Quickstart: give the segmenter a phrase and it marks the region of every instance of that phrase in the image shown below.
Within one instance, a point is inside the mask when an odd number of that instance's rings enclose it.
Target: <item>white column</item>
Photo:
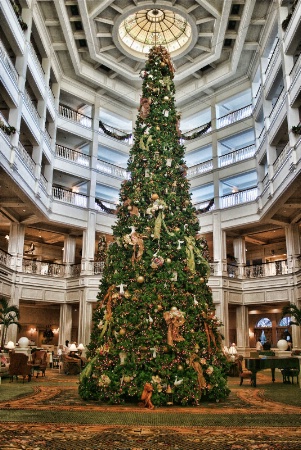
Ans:
[[[91,328],[93,311],[92,304],[92,303],[83,298],[80,302],[79,313],[79,320],[78,339],[78,343],[83,343],[83,345],[87,345],[90,341]]]
[[[248,312],[248,308],[245,306],[237,306],[236,311],[236,327],[237,343],[237,347],[240,348],[244,348],[249,347],[249,329]]]
[[[226,247],[226,233],[221,228],[221,223],[220,212],[213,212],[213,252],[215,267],[215,275],[220,276],[227,273]]]
[[[60,311],[59,332],[59,345],[64,345],[66,340],[67,340],[71,341],[72,321],[72,305],[68,304],[61,304],[60,307]]]
[[[84,229],[83,236],[82,261],[81,264],[81,274],[90,275],[94,273],[94,267],[93,263],[95,254],[96,224],[96,212],[90,211],[89,212],[87,227],[85,231]]]
[[[22,271],[22,266],[24,246],[25,226],[18,223],[11,223],[10,228],[9,240],[8,249],[8,253],[12,255],[10,268],[14,270],[20,272]]]
[[[245,241],[244,237],[234,238],[233,243],[234,257],[236,258],[238,267],[238,276],[239,278],[243,278],[244,274],[244,267],[246,263],[246,252]]]
[[[288,272],[291,273],[296,272],[300,267],[300,261],[299,259],[301,252],[300,233],[298,224],[290,224],[285,227],[286,242],[287,254]]]

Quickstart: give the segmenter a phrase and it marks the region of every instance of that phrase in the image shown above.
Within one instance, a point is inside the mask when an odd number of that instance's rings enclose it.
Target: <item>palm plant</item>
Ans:
[[[291,317],[295,320],[291,320],[290,322],[290,325],[295,325],[300,326],[301,324],[301,309],[300,309],[294,304],[290,303],[289,305],[284,306],[282,310],[283,316],[287,315],[291,315]]]
[[[18,329],[22,328],[21,327],[21,326],[18,320],[19,320],[20,316],[19,308],[15,305],[9,305],[9,303],[7,299],[2,297],[1,299],[0,297],[0,323],[2,330],[1,343],[1,347],[3,350],[9,326],[14,324],[17,325]]]

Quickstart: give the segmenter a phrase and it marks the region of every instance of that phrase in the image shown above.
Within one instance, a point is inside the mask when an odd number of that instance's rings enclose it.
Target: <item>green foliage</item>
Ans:
[[[0,299],[0,322],[2,334],[1,337],[1,347],[3,350],[7,334],[8,327],[14,324],[19,328],[20,330],[21,326],[18,320],[19,320],[20,316],[19,308],[15,305],[9,305],[9,303],[7,299],[3,297],[1,298]]]
[[[300,309],[294,304],[290,303],[290,304],[285,306],[282,310],[283,316],[288,315],[293,316],[291,317],[295,320],[291,320],[290,324],[300,326],[301,324],[301,309]]]
[[[87,364],[80,378],[79,393],[85,399],[92,399],[116,404],[126,402],[139,402],[146,383],[151,383],[152,389],[151,401],[156,406],[165,405],[172,399],[172,404],[187,405],[197,405],[203,398],[215,400],[226,398],[229,394],[226,378],[227,362],[221,350],[222,337],[219,331],[221,324],[215,313],[211,290],[207,283],[210,272],[208,247],[206,241],[199,233],[199,224],[195,209],[191,201],[184,157],[185,147],[180,143],[179,116],[175,107],[173,75],[173,68],[167,51],[162,47],[153,47],[141,75],[143,79],[142,96],[134,133],[134,143],[131,149],[127,170],[131,173],[131,179],[122,183],[116,223],[113,229],[114,242],[107,249],[105,266],[98,296],[98,303],[94,314]]]

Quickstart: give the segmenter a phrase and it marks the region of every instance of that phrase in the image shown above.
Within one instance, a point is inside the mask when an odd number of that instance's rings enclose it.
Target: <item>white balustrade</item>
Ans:
[[[130,174],[126,171],[127,170],[122,168],[101,160],[97,160],[97,163],[96,168],[99,172],[122,179],[130,179]]]
[[[289,143],[287,143],[287,144],[282,151],[274,163],[273,166],[274,175],[278,174],[277,173],[281,168],[285,161],[288,157],[291,151],[291,148]]]
[[[91,118],[80,113],[68,107],[63,105],[59,105],[59,114],[63,117],[69,120],[76,122],[85,127],[90,128],[92,127],[92,120]]]
[[[221,197],[221,208],[226,208],[249,202],[255,201],[258,195],[258,189],[259,188],[256,187],[235,193],[232,193],[228,195]]]
[[[213,170],[213,160],[210,160],[203,162],[188,168],[187,173],[187,178],[191,179],[192,178],[200,174],[202,174],[210,171]]]
[[[11,255],[0,249],[0,263],[8,267],[10,267],[11,259]]]
[[[27,91],[25,89],[24,92],[23,97],[27,107],[37,124],[38,125],[39,125],[40,117],[35,106],[32,101]]]
[[[1,59],[3,64],[4,64],[7,71],[16,83],[18,80],[18,74],[1,40],[0,41],[0,59]]]
[[[229,165],[245,160],[254,156],[256,151],[255,143],[251,145],[247,146],[236,150],[232,152],[219,157],[219,167],[223,167]]]
[[[18,142],[17,153],[18,155],[21,160],[33,176],[35,173],[35,168],[36,164],[35,163],[31,157],[27,152],[23,146],[20,141]]]
[[[58,187],[53,187],[52,190],[52,194],[54,199],[57,200],[74,205],[75,206],[86,208],[87,206],[87,200],[88,200],[87,196],[77,193]]]
[[[69,161],[71,161],[85,167],[89,167],[90,161],[90,156],[64,146],[56,144],[56,156],[63,158]]]
[[[217,119],[217,129],[227,126],[252,115],[252,106],[251,104],[244,107],[230,113],[222,117]]]
[[[39,60],[37,56],[36,52],[31,43],[28,44],[30,54],[32,57],[35,65],[35,69],[36,69],[44,85],[45,82],[45,78],[44,80],[45,75],[43,69]]]

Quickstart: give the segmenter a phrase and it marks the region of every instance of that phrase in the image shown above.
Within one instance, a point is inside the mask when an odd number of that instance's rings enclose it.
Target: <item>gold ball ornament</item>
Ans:
[[[155,201],[156,200],[160,197],[159,196],[157,193],[153,193],[151,196],[151,199]]]
[[[130,299],[131,295],[129,291],[127,289],[124,293],[124,297],[128,299],[129,297]]]
[[[137,277],[137,282],[142,284],[143,282],[144,284],[144,280],[145,280],[143,276],[141,275]]]
[[[162,61],[160,64],[161,67],[165,67],[167,65]]]
[[[158,126],[157,125],[155,129],[157,130],[155,131],[160,131],[160,127]]]
[[[190,202],[187,198],[184,203],[186,204],[184,205],[189,205],[190,203]]]
[[[129,212],[130,211],[133,209],[131,205],[130,204],[127,208]]]
[[[126,333],[126,329],[125,328],[121,328],[119,331],[120,336],[121,335],[125,335]]]
[[[205,280],[202,276],[200,279],[201,284],[202,283],[206,282],[205,281]]]
[[[123,378],[124,382],[129,383],[131,381],[131,377],[129,376],[124,376]]]
[[[165,260],[167,264],[171,264],[172,260],[170,258],[166,258],[166,260]]]
[[[169,99],[169,97],[168,96],[164,96],[164,101],[168,101]]]
[[[179,365],[178,368],[179,371],[182,371],[183,370],[183,366],[181,365]]]
[[[164,308],[163,307],[160,303],[158,306],[157,304],[157,310],[160,311]]]
[[[180,230],[179,226],[178,228],[177,226],[174,230],[175,232],[179,232]]]

